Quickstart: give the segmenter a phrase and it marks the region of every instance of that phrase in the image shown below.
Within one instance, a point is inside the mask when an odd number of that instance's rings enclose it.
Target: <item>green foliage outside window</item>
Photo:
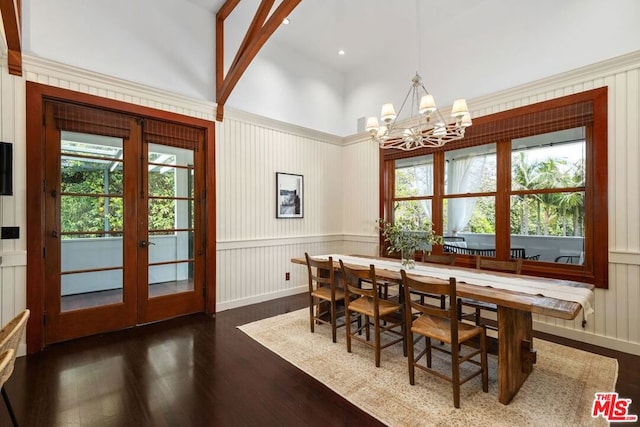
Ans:
[[[124,208],[123,203],[123,177],[122,168],[117,168],[111,172],[108,168],[87,168],[87,161],[65,159],[61,174],[61,229],[63,233],[83,232],[88,237],[109,236],[94,233],[104,231],[123,231]],[[159,200],[149,201],[149,229],[170,229],[175,227],[175,200]],[[175,197],[175,172],[165,173],[149,173],[149,194],[162,197]],[[63,235],[63,238],[78,238],[77,235]]]
[[[584,236],[584,192],[543,192],[531,194],[523,194],[512,197],[511,216],[511,233],[525,235],[578,236]],[[527,162],[526,154],[521,152],[516,156],[512,166],[512,175],[515,187],[524,190],[541,190],[583,187],[585,178],[584,173],[584,163],[580,161],[571,163],[563,159],[551,158],[533,162]]]
[[[514,190],[541,190],[558,189],[557,191],[515,195],[511,199],[510,229],[512,235],[584,236],[584,192],[563,192],[561,188],[579,188],[585,186],[584,161],[569,162],[564,159],[551,157],[536,161],[528,161],[526,152],[519,152],[512,159],[512,178]],[[465,230],[472,233],[495,234],[495,202],[493,197],[478,197],[471,217]],[[421,197],[419,188],[424,188],[423,177],[416,173],[420,169],[415,167],[396,168],[395,175],[395,197]],[[431,207],[431,200],[420,200],[398,201],[394,204],[394,218],[412,218],[421,220],[430,220],[430,214],[425,209],[425,201]],[[495,188],[496,168],[488,167],[483,171],[482,184],[478,192],[487,192]]]
[[[149,230],[155,230],[170,229],[175,227],[176,200],[157,199],[149,201]],[[173,170],[169,173],[149,172],[148,178],[149,195],[164,197],[174,197],[175,193],[175,174]]]

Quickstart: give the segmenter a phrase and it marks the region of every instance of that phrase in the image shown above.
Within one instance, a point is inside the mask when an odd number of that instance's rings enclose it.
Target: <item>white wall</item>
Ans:
[[[342,125],[344,116],[343,98],[344,94],[344,76],[316,61],[282,48],[274,43],[267,43],[252,62],[228,99],[226,106],[278,120],[338,135],[344,134]],[[227,59],[224,64],[229,64],[232,59]]]
[[[99,1],[71,0],[23,0],[23,52],[28,55],[41,57],[80,68],[140,83],[202,100],[213,100],[215,93],[215,38],[214,15],[189,2],[168,0],[121,0]]]
[[[0,196],[0,225],[5,226],[18,226],[20,230],[20,238],[15,240],[0,240],[1,253],[0,274],[0,323],[5,324],[26,307],[26,179],[25,168],[26,160],[25,131],[25,97],[24,84],[18,79],[9,75],[6,68],[7,60],[4,56],[0,73],[0,137],[2,141],[13,142],[14,170],[14,196]],[[22,346],[20,351],[23,355],[26,347]]]

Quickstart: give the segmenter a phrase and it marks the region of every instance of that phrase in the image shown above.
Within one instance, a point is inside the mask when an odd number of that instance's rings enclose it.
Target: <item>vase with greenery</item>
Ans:
[[[415,254],[417,250],[427,251],[431,250],[432,245],[443,243],[443,237],[434,233],[430,221],[426,219],[419,220],[408,218],[401,218],[397,219],[392,223],[380,218],[377,221],[378,228],[381,232],[386,242],[388,242],[387,252],[390,254],[396,252],[400,254],[403,267],[412,269],[415,265]]]

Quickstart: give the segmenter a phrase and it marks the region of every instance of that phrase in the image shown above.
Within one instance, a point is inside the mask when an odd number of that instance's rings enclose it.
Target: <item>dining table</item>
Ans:
[[[594,286],[587,283],[508,273],[485,271],[463,267],[417,262],[415,266],[404,270],[409,274],[435,277],[447,280],[451,277],[456,277],[458,296],[495,304],[497,308],[498,372],[498,400],[503,404],[508,404],[518,392],[532,371],[537,355],[533,345],[533,313],[565,320],[573,320],[582,312],[584,323],[593,310]],[[400,272],[404,267],[398,259],[362,255],[324,254],[312,256],[316,258],[332,258],[335,271],[340,271],[339,259],[350,265],[369,267],[374,264],[377,278],[386,281],[402,284]],[[293,263],[306,265],[305,257],[291,259]]]

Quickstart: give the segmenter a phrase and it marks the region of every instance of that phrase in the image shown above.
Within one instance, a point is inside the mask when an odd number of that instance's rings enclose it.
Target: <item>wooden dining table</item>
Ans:
[[[538,314],[566,320],[574,320],[583,308],[581,303],[534,293],[527,293],[468,283],[457,280],[457,296],[474,299],[495,304],[497,308],[498,340],[498,400],[504,404],[508,404],[518,392],[530,374],[536,361],[536,352],[533,346],[533,329],[532,314]],[[387,258],[358,255],[344,255],[349,259],[347,263],[367,266],[373,264],[376,268],[376,275],[379,279],[401,284],[400,263],[396,263],[397,267],[387,261],[398,261]],[[542,284],[560,285],[593,292],[594,286],[590,284],[545,278],[494,272],[483,272],[489,279],[493,276],[502,280],[512,278],[516,280],[525,277],[530,281]],[[424,263],[416,263],[426,267],[443,271],[463,274],[478,271],[473,269]],[[339,260],[340,255],[333,255],[333,264],[336,271],[340,270]],[[305,258],[294,258],[290,261],[296,264],[306,264]],[[377,266],[385,261],[383,266]]]

